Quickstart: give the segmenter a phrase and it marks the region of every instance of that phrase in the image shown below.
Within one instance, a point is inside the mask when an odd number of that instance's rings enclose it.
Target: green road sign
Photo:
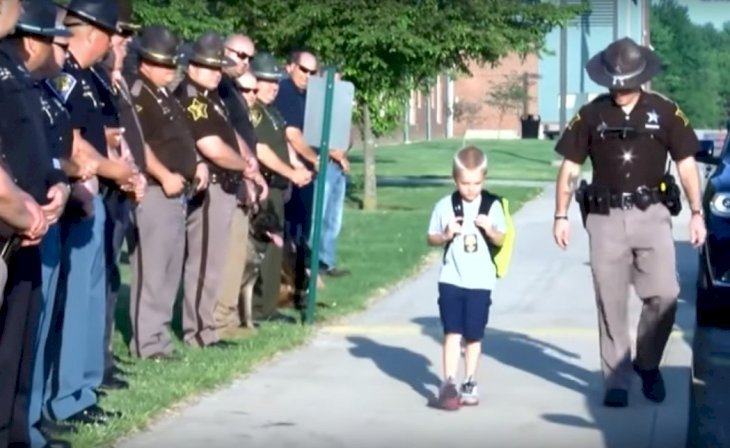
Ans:
[[[348,149],[350,142],[352,112],[354,97],[354,87],[350,82],[335,81],[335,67],[328,67],[325,77],[311,77],[308,83],[305,109],[304,136],[306,143],[315,148],[319,147],[319,170],[316,178],[313,217],[313,225],[311,237],[310,275],[306,310],[302,317],[305,323],[313,323],[316,304],[317,282],[319,271],[319,249],[322,224],[325,180],[330,148],[341,149]]]

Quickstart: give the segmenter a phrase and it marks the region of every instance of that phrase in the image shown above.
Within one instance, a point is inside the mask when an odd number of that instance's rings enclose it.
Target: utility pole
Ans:
[[[559,68],[560,72],[559,77],[560,101],[559,133],[562,133],[566,126],[567,118],[566,114],[567,100],[567,32],[568,22],[565,25],[561,27],[560,35]],[[561,7],[565,7],[567,4],[567,0],[560,0]]]

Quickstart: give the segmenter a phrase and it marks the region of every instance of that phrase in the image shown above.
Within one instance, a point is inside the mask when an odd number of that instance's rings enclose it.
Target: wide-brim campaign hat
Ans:
[[[71,32],[64,26],[57,22],[58,6],[50,0],[24,0],[22,3],[23,11],[16,26],[16,30],[24,33],[29,34],[47,37],[67,37],[71,36]]]
[[[132,35],[141,29],[141,25],[133,22],[132,17],[133,13],[132,0],[118,0],[118,16],[117,27],[119,34],[126,35]]]
[[[119,15],[117,2],[113,0],[71,0],[68,5],[57,3],[57,5],[67,10],[67,15],[75,16],[111,34],[118,33],[117,23]]]
[[[172,31],[162,25],[152,25],[142,29],[138,37],[132,41],[130,47],[137,52],[141,60],[146,61],[165,66],[174,67],[178,65],[180,54],[180,41]]]
[[[285,72],[282,67],[273,55],[267,52],[258,52],[251,61],[250,66],[250,70],[259,80],[278,81],[285,77]]]
[[[586,70],[590,78],[597,84],[613,89],[637,89],[661,72],[661,59],[651,49],[639,45],[630,38],[622,38],[611,43],[602,51],[592,57],[586,65]]]
[[[217,33],[211,31],[203,34],[196,40],[190,48],[187,59],[189,63],[214,68],[221,68],[228,67],[235,65],[235,61],[225,55],[225,46],[223,38]]]

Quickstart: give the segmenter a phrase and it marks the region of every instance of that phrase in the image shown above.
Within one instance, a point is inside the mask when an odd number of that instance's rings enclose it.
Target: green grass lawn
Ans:
[[[544,140],[468,140],[465,145],[475,145],[487,153],[489,164],[489,177],[495,179],[543,180],[550,181],[554,180],[558,169],[552,164],[557,158],[554,147],[555,142]],[[452,158],[462,144],[461,139],[452,139],[405,145],[382,146],[376,149],[376,171],[378,176],[437,177],[450,177]],[[352,172],[360,176],[363,168],[362,161],[362,151],[358,148],[354,148],[350,158],[353,163]]]
[[[301,345],[316,328],[289,323],[264,323],[256,335],[236,341],[236,345],[223,349],[204,350],[182,347],[183,360],[159,364],[148,361],[134,361],[129,359],[124,341],[128,339],[128,265],[123,265],[123,280],[125,284],[118,304],[117,323],[118,332],[115,336],[115,351],[123,359],[119,366],[127,371],[131,389],[111,392],[101,401],[102,407],[123,411],[125,415],[105,426],[82,427],[68,440],[76,447],[108,446],[124,435],[145,427],[150,421],[203,392],[224,386],[260,363],[283,351]],[[338,251],[341,265],[352,270],[353,275],[337,279],[326,279],[326,287],[319,295],[319,300],[331,304],[330,308],[318,310],[317,321],[321,323],[364,308],[370,299],[418,269],[432,250],[424,242],[431,209],[436,200],[451,191],[450,187],[383,187],[379,189],[379,211],[365,211],[355,208],[356,198],[352,198],[346,210]],[[538,194],[540,189],[499,186],[491,189],[510,198],[514,212],[527,200]],[[179,328],[179,322],[174,322],[174,328]]]

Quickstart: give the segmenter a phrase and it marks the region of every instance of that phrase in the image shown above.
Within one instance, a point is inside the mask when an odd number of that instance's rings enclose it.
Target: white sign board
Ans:
[[[329,148],[346,150],[350,143],[354,97],[354,84],[344,81],[334,81],[332,104],[332,113],[329,140]],[[304,138],[306,143],[315,148],[321,146],[325,107],[326,77],[310,77],[307,88],[304,124]]]

